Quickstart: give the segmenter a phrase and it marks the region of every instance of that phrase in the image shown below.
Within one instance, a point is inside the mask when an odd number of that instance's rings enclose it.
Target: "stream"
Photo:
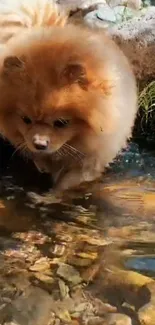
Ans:
[[[55,197],[50,189],[50,183],[48,175],[40,175],[29,162],[25,162],[16,154],[6,154],[6,147],[1,147],[2,152],[0,182],[0,324],[19,325],[57,325],[62,324],[115,325],[153,325],[155,314],[155,291],[154,287],[155,271],[155,152],[140,148],[137,144],[130,143],[126,151],[122,153],[106,172],[101,182],[94,183],[60,197]]]

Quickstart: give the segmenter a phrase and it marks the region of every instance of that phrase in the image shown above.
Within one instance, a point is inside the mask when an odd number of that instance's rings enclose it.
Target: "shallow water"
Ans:
[[[106,290],[109,273],[114,270],[117,276],[111,279],[111,286],[121,286],[122,272],[135,271],[134,276],[142,274],[151,279],[155,279],[155,153],[142,150],[136,144],[131,144],[126,152],[122,154],[106,173],[102,182],[90,185],[78,191],[56,199],[50,192],[48,176],[38,174],[31,165],[25,163],[16,157],[8,158],[3,164],[1,171],[0,198],[0,267],[1,271],[0,280],[1,295],[10,299],[15,296],[19,296],[19,292],[24,292],[25,288],[31,284],[46,291],[55,299],[59,299],[57,284],[61,279],[71,293],[73,285],[77,286],[78,282],[74,283],[70,280],[71,274],[67,273],[67,277],[59,273],[58,268],[63,264],[73,266],[77,272],[89,293],[95,297],[99,297],[103,303],[107,302],[115,306],[121,303],[118,298],[118,293],[109,295]],[[131,293],[127,290],[125,294],[127,303]],[[138,278],[138,283],[146,284],[144,279]],[[134,318],[134,324],[140,324],[138,319]],[[28,324],[20,320],[18,324]],[[72,286],[67,285],[71,282]]]

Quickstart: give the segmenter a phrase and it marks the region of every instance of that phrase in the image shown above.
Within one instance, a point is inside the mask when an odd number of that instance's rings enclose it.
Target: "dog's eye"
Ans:
[[[57,120],[55,120],[53,124],[55,128],[66,128],[64,127],[68,126],[69,122],[69,120],[59,119]]]
[[[30,118],[26,116],[22,116],[22,119],[25,124],[31,124],[32,122]]]

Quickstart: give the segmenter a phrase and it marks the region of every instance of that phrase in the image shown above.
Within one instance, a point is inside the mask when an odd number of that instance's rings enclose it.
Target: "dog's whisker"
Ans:
[[[62,148],[64,147],[61,148],[65,156],[66,156],[66,154],[70,155],[71,157],[75,158],[75,155],[71,152],[68,150],[66,149],[68,148]]]
[[[25,144],[24,143],[20,143],[14,151],[11,157],[12,158],[18,151],[22,151],[23,147]]]
[[[11,157],[12,159],[14,155],[19,152],[23,155],[23,157],[28,159],[29,158],[29,154],[27,150],[27,146],[25,142],[21,142],[23,143],[19,143],[19,145],[17,145],[17,147],[13,153]]]
[[[76,152],[72,152],[72,151],[68,149],[70,148],[63,147],[61,148],[62,152],[63,150],[64,156],[68,156],[66,155],[70,156],[75,160],[81,163],[82,162],[82,158],[78,155],[77,154]]]
[[[81,161],[83,159],[76,154],[64,148],[64,151],[65,155],[68,155],[72,157],[73,158],[75,159],[73,160],[77,160]]]
[[[65,146],[63,148],[66,153],[73,157],[74,157],[74,159],[81,161],[83,160],[83,155],[79,155],[81,154],[77,151],[75,150],[77,149],[73,150],[72,149],[72,148]]]
[[[64,143],[64,147],[65,147],[71,150],[72,151],[73,151],[83,157],[85,156],[85,154],[75,148],[70,145],[66,143],[65,145]]]
[[[62,158],[63,157],[64,157],[63,151],[62,153],[61,151],[61,147],[56,153],[58,156]]]

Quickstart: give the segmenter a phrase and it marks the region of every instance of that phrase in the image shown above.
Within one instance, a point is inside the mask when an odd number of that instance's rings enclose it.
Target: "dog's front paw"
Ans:
[[[58,191],[66,191],[68,190],[77,188],[84,180],[82,175],[81,171],[72,171],[67,173],[62,177],[58,179],[58,181],[55,185],[55,189]]]

